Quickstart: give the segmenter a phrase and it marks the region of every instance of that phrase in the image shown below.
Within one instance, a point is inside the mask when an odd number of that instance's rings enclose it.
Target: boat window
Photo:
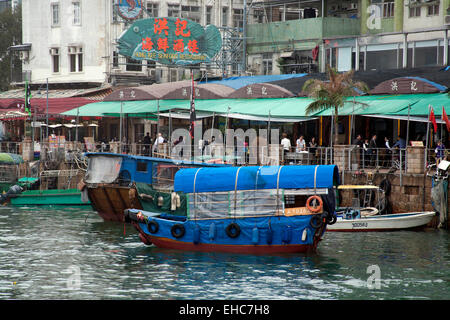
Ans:
[[[87,170],[85,179],[86,183],[111,183],[115,181],[119,174],[122,162],[122,157],[98,156],[93,157],[89,157]]]
[[[147,172],[147,162],[143,161],[137,161],[137,169],[135,169],[139,172]]]
[[[263,190],[246,190],[223,192],[201,193],[189,194],[189,219],[207,219],[233,217],[266,216],[278,214],[282,214],[284,208],[283,197],[283,190],[269,189]]]
[[[173,190],[174,181],[174,177],[176,173],[181,167],[173,164],[158,163],[155,165],[153,165],[152,180],[152,184],[155,189]]]

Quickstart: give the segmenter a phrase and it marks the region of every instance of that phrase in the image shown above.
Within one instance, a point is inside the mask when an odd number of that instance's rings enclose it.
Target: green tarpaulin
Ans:
[[[333,113],[331,109],[306,115],[306,107],[315,100],[309,98],[298,97],[294,98],[239,99],[227,99],[195,100],[196,111],[224,116],[232,114],[234,118],[239,118],[239,115],[263,117],[268,119],[269,111],[271,120],[276,121],[276,118],[287,118],[300,121],[306,117],[329,116]],[[408,106],[411,106],[410,116],[427,116],[429,104],[433,107],[436,116],[441,116],[443,105],[448,115],[450,112],[450,99],[446,92],[435,94],[421,94],[378,96],[380,95],[349,97],[344,107],[339,110],[339,115],[387,115],[408,116]],[[159,113],[166,113],[170,110],[181,110],[185,112],[190,112],[190,100],[146,100],[144,101],[124,101],[122,105],[122,114],[156,119],[159,105]],[[78,108],[78,116],[120,116],[121,110],[121,101],[97,102]],[[77,116],[77,108],[63,113],[65,115]],[[352,102],[362,102],[364,105]]]
[[[0,164],[19,164],[24,162],[22,156],[16,154],[8,153],[0,153]]]

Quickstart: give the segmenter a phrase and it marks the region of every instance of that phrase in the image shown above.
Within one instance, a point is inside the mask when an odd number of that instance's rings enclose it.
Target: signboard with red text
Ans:
[[[169,65],[189,65],[203,63],[209,63],[220,50],[222,46],[222,40],[221,35],[217,27],[210,25],[204,27],[197,23],[186,19],[175,17],[164,17],[160,18],[151,18],[138,20],[129,27],[121,36],[118,41],[119,54],[123,55],[136,60],[150,60]]]

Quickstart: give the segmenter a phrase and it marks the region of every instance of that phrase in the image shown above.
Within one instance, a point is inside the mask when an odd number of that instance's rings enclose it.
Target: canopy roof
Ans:
[[[270,83],[257,83],[255,84],[251,84],[243,87],[232,92],[227,98],[286,98],[296,96],[292,92],[284,88],[274,84]]]
[[[227,86],[221,84],[213,83],[204,84],[200,83],[201,84],[196,84],[194,89],[195,93],[195,99],[218,99],[225,98],[235,91],[234,89]],[[161,99],[190,99],[191,93],[191,84],[190,82],[180,87],[175,89],[174,89],[161,96]]]
[[[269,120],[273,121],[287,119],[300,121],[319,116],[332,116],[333,109],[329,109],[311,114],[306,114],[306,109],[313,99],[301,97],[288,98],[244,99],[219,99],[195,100],[196,111],[203,114],[212,114],[245,119],[256,117],[260,120]],[[384,95],[351,97],[347,99],[347,103],[339,110],[339,115],[373,115],[408,116],[408,106],[411,106],[410,116],[427,116],[429,104],[433,107],[436,116],[440,116],[442,112],[442,106],[444,106],[447,114],[450,114],[450,99],[446,92],[433,94]],[[120,116],[121,111],[129,116],[156,117],[157,113],[166,113],[170,110],[190,111],[190,100],[145,100],[144,101],[100,102],[88,104],[79,108],[79,116]],[[76,116],[78,111],[74,109],[63,113],[63,115]]]
[[[75,111],[75,117],[76,115],[76,108],[86,105],[91,104],[92,100],[86,98],[76,97],[72,97],[68,98],[58,98],[48,99],[48,115],[58,115],[70,110]],[[0,99],[0,119],[16,118],[16,117],[21,115],[22,113],[28,116],[28,114],[24,113],[24,106],[25,102],[24,99]],[[38,115],[42,115],[47,113],[47,99],[43,98],[31,98],[31,108],[33,113],[35,110]],[[19,112],[13,112],[15,111],[21,111]]]
[[[5,153],[0,153],[0,164],[19,164],[24,162],[22,156],[18,155],[19,154]]]
[[[302,166],[264,166],[226,167],[218,168],[182,169],[177,172],[175,176],[174,190],[186,193],[201,192],[214,192],[238,190],[273,189],[284,189],[331,188],[339,183],[339,178],[338,167],[334,165],[322,165],[312,166],[304,165]],[[212,175],[215,179],[210,179]]]

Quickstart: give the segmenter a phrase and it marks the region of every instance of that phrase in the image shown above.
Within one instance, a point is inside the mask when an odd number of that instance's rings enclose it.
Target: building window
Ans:
[[[428,16],[432,16],[439,15],[439,4],[440,3],[428,6],[427,10],[427,14]]]
[[[180,17],[180,5],[178,4],[168,4],[168,17]]]
[[[82,72],[83,70],[83,56],[82,47],[72,46],[68,47],[69,63],[69,71],[72,72]]]
[[[382,4],[382,17],[385,18],[389,18],[394,17],[394,9],[395,5],[394,2],[386,1],[385,0]]]
[[[191,20],[195,22],[200,23],[201,14],[200,11],[200,7],[198,6],[183,6],[181,7],[182,13],[181,12],[182,18],[185,18]]]
[[[112,67],[115,68],[119,68],[119,56],[117,51],[113,51]]]
[[[266,75],[271,75],[272,73],[273,62],[272,59],[272,54],[270,53],[264,53],[263,56],[262,64],[263,68],[263,74]]]
[[[59,61],[59,48],[52,48],[51,47],[50,52],[52,63],[52,72],[55,73],[59,73],[60,70],[59,69],[60,62]]]
[[[263,9],[254,9],[253,12],[253,22],[256,23],[264,23],[265,19],[266,21],[264,11]]]
[[[228,24],[228,7],[223,7],[222,10],[222,27],[226,27]]]
[[[420,17],[421,13],[421,7],[413,7],[409,8],[409,17],[411,18],[416,17]]]
[[[111,0],[112,2],[112,22],[115,23],[119,22],[119,15],[117,9],[118,11],[117,6],[117,0]]]
[[[205,24],[207,25],[211,25],[213,23],[212,16],[212,8],[211,6],[207,6],[206,9],[206,19]]]
[[[242,29],[243,27],[243,9],[234,9],[233,12],[233,27],[236,28]]]
[[[138,60],[130,59],[132,58],[127,58],[126,65],[126,71],[142,72],[142,61]]]
[[[159,11],[158,12],[159,7],[158,3],[147,2],[146,6],[146,10],[149,17],[158,17]]]
[[[51,6],[51,10],[52,26],[59,26],[60,24],[59,6],[59,3],[52,3]]]
[[[81,6],[80,2],[73,2],[73,25],[81,25]]]

